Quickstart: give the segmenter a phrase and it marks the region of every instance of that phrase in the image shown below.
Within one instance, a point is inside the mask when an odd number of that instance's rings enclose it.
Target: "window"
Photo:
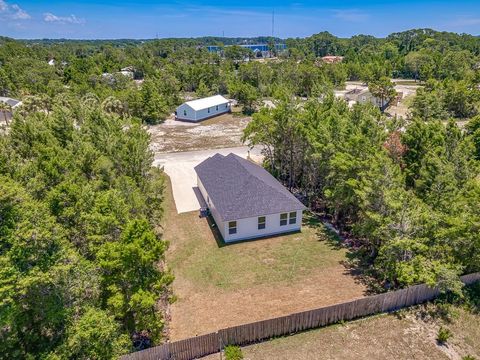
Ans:
[[[216,107],[216,111],[218,111],[218,104]]]
[[[235,221],[231,221],[228,223],[229,229],[229,234],[236,234],[237,232],[237,222]]]
[[[262,217],[258,217],[258,228],[259,230],[267,228],[266,227],[266,217],[264,216],[260,216]]]
[[[282,226],[287,225],[287,219],[288,215],[287,213],[284,213],[280,214],[280,226]]]
[[[186,110],[185,109],[183,113],[185,117],[187,114]]]
[[[210,108],[208,108],[208,113],[210,113]]]
[[[296,217],[297,213],[295,212],[290,212],[289,217],[289,224],[296,224]]]
[[[228,104],[225,104],[225,108],[229,107],[228,106]]]

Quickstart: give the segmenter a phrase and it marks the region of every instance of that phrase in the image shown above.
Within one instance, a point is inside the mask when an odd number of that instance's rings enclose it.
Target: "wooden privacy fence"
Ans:
[[[121,360],[188,360],[197,358],[221,351],[225,345],[244,345],[270,339],[275,337],[293,334],[305,330],[312,329],[377,313],[389,312],[431,300],[439,295],[439,290],[422,284],[395,291],[380,294],[316,309],[292,314],[280,317],[222,329],[216,332],[169,343],[123,356]],[[467,275],[461,277],[462,282],[468,285],[480,280],[480,272]]]

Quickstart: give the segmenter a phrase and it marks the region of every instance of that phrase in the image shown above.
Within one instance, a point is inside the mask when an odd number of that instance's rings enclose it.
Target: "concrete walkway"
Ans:
[[[177,212],[181,213],[199,210],[200,204],[194,189],[197,185],[197,178],[194,167],[206,159],[218,153],[225,155],[233,153],[246,159],[250,150],[246,145],[241,147],[214,149],[196,151],[169,153],[158,153],[155,155],[154,166],[163,167],[165,172],[171,179],[173,194]],[[250,152],[250,157],[255,161],[261,161],[262,157],[260,147],[254,147]]]

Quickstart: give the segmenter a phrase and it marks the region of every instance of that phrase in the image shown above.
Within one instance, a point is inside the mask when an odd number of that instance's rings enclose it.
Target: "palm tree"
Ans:
[[[12,110],[11,106],[7,103],[2,101],[0,101],[0,113],[4,114],[3,115],[3,119],[7,127],[9,126],[9,124],[8,120],[9,116],[8,114],[11,114]]]

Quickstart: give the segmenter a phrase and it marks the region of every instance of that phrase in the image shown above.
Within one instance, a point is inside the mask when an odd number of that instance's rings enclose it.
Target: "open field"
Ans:
[[[200,219],[197,212],[176,214],[170,182],[168,181],[165,197],[165,229],[164,238],[170,241],[171,245],[167,255],[167,264],[173,271],[176,278],[173,284],[174,294],[179,298],[171,307],[171,320],[169,326],[170,340],[176,340],[206,333],[222,328],[323,306],[364,296],[366,289],[345,268],[342,263],[346,258],[346,250],[337,247],[335,239],[327,235],[323,227],[313,219],[307,217],[302,233],[297,233],[230,245],[226,246],[211,228],[211,224],[205,219]]]
[[[268,342],[253,345],[242,348],[246,360],[293,360],[340,359],[353,360],[394,359],[399,360],[422,359],[452,359],[459,360],[468,355],[480,358],[480,317],[462,309],[456,309],[457,317],[450,322],[445,323],[438,318],[434,319],[426,315],[425,309],[433,309],[433,305],[415,307],[411,310],[404,310],[394,314],[380,315],[310,331],[287,337],[275,339]],[[453,337],[444,345],[439,344],[436,339],[438,330],[441,325],[452,331]],[[202,359],[206,360],[214,360],[219,359],[219,354],[214,354]]]
[[[151,135],[151,148],[156,153],[164,153],[228,147],[234,147],[242,145],[241,139],[244,129],[251,118],[237,113],[232,114],[225,114],[197,123],[193,123],[176,121],[171,118],[167,119],[164,123],[157,125],[150,126],[148,131]]]

